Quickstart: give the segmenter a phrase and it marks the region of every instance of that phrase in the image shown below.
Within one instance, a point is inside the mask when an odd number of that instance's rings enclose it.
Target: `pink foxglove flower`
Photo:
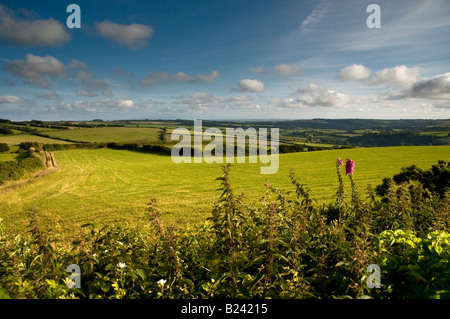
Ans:
[[[354,171],[354,167],[355,165],[353,160],[349,159],[348,160],[347,158],[345,167],[346,171],[346,175],[352,175]]]
[[[338,157],[337,162],[339,165],[344,165],[341,159],[339,158]]]

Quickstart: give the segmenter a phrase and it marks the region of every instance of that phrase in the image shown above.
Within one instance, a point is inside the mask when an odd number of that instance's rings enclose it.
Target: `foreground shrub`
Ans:
[[[0,153],[5,152],[9,152],[10,150],[10,148],[8,144],[4,143],[0,143]]]
[[[380,264],[384,281],[382,289],[377,291],[378,295],[390,298],[450,298],[450,234],[446,231],[434,231],[429,233],[423,238],[419,238],[410,230],[406,231],[400,230],[393,231],[389,230],[381,233],[377,240],[377,248],[380,255]]]

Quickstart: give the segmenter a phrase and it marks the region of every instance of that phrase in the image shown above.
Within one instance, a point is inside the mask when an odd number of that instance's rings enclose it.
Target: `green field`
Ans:
[[[18,158],[18,154],[10,153],[0,153],[0,162],[5,161],[13,161],[17,159]]]
[[[15,135],[0,135],[0,143],[5,143],[11,145],[17,145],[23,142],[34,142],[46,144],[66,144],[71,142],[67,142],[59,140],[44,137],[28,134],[17,134]]]
[[[41,221],[68,234],[75,233],[80,225],[89,222],[97,222],[101,224],[139,222],[144,218],[146,205],[152,197],[157,198],[165,219],[179,226],[199,223],[208,217],[214,202],[220,194],[217,190],[219,182],[214,180],[221,175],[222,164],[174,164],[169,156],[162,156],[121,150],[99,149],[97,150],[75,150],[54,152],[60,170],[43,177],[37,178],[20,187],[8,187],[0,190],[0,215],[4,220],[7,230],[13,232],[23,232],[28,224],[27,213],[31,207],[36,206]],[[231,184],[236,193],[243,193],[248,201],[256,201],[265,191],[264,184],[266,180],[272,185],[286,190],[293,189],[288,175],[291,168],[295,171],[300,180],[310,188],[312,197],[322,202],[331,200],[336,191],[337,181],[335,162],[337,157],[354,159],[356,165],[354,178],[359,189],[363,194],[367,184],[379,185],[384,177],[389,177],[396,173],[403,167],[415,164],[424,169],[428,168],[439,160],[450,160],[450,146],[423,146],[413,147],[363,148],[299,153],[281,154],[278,174],[261,175],[259,169],[262,164],[233,164],[231,172]],[[350,187],[348,179],[344,178],[348,192]]]
[[[157,142],[159,133],[161,130],[158,128],[125,127],[124,127],[101,127],[97,128],[75,128],[67,130],[58,130],[45,132],[48,136],[80,142],[106,142],[129,143],[144,143]]]

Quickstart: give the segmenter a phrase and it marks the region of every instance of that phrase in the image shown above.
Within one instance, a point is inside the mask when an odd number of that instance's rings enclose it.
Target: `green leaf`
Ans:
[[[116,267],[116,266],[112,264],[108,264],[105,268],[105,270],[109,271],[115,269]]]
[[[107,282],[104,282],[102,283],[100,288],[105,292],[108,292],[109,291],[111,287],[111,283]]]
[[[11,298],[8,294],[4,289],[0,289],[0,299],[11,299]]]
[[[146,280],[147,276],[146,275],[142,269],[137,269],[136,268],[135,273],[144,280]]]

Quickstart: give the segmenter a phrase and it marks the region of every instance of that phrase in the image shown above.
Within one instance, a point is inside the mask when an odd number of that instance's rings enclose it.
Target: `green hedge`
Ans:
[[[25,159],[21,160],[14,161],[0,162],[0,184],[2,184],[6,181],[13,180],[19,180],[27,174],[31,173],[43,168],[43,162],[38,158],[34,157],[30,157]]]
[[[5,152],[9,152],[10,150],[10,148],[8,144],[4,143],[0,143],[0,153]]]

